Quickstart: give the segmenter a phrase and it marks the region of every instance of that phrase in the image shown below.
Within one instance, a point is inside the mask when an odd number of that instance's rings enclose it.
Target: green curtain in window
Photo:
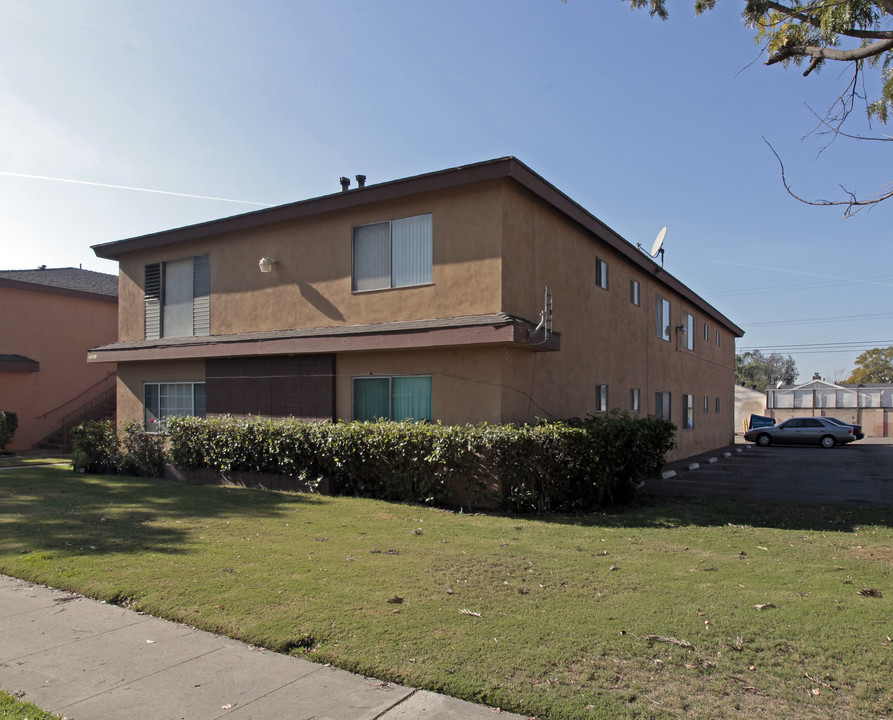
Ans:
[[[390,378],[356,378],[354,382],[354,419],[360,421],[374,421],[381,418],[388,419],[390,415]]]
[[[431,408],[431,377],[395,377],[393,381],[393,417],[394,421],[409,420],[431,420],[432,415]]]

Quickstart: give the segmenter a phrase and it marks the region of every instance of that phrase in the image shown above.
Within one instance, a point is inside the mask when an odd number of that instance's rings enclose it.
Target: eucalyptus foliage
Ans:
[[[867,104],[868,116],[886,124],[893,105],[893,0],[745,0],[743,14],[744,23],[755,31],[755,40],[766,47],[768,54],[767,64],[800,65],[808,61],[804,76],[820,68],[829,60],[851,64],[853,69],[853,90],[858,88],[858,79],[865,64],[880,69],[881,89],[879,97]],[[668,15],[667,0],[629,0],[633,8],[648,8],[651,15],[666,19]],[[717,0],[695,0],[695,14],[713,9]]]
[[[795,360],[789,355],[785,356],[779,353],[763,354],[760,350],[756,349],[736,355],[736,368],[735,377],[736,383],[745,385],[762,392],[771,386],[775,386],[778,382],[789,385],[794,384],[799,374]]]
[[[816,113],[819,123],[813,133],[830,136],[829,144],[837,135],[856,140],[893,141],[893,137],[886,135],[868,137],[843,131],[843,125],[856,106],[864,104],[869,122],[873,120],[886,124],[893,108],[893,0],[745,0],[742,16],[746,26],[754,30],[756,42],[764,47],[768,55],[766,65],[807,65],[802,75],[807,76],[820,69],[830,60],[845,71],[840,74],[847,78],[847,86],[830,104],[823,117]],[[893,197],[893,189],[887,186],[872,196],[862,197],[842,186],[843,198],[834,200],[809,200],[795,193],[788,184],[782,160],[770,145],[780,165],[782,180],[788,193],[800,202],[817,206],[844,206],[844,217]],[[651,15],[664,19],[668,18],[667,0],[628,0],[633,8],[647,8]],[[878,72],[880,87],[875,97],[868,96],[865,74],[866,67]],[[694,0],[696,14],[713,9],[718,0]]]

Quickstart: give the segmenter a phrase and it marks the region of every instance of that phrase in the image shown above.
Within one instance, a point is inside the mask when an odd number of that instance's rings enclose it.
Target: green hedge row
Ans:
[[[18,420],[17,413],[10,411],[0,411],[0,451],[5,451],[7,445],[12,441],[18,426]]]
[[[455,497],[457,491],[512,512],[531,513],[584,512],[630,501],[642,481],[659,473],[668,451],[675,446],[675,426],[659,418],[637,418],[620,413],[577,420],[529,425],[448,426],[439,424],[399,422],[305,423],[293,420],[172,418],[168,425],[170,462],[185,470],[206,468],[221,471],[279,474],[298,478],[311,484],[327,477],[334,493],[437,505]]]
[[[162,477],[167,459],[165,449],[165,437],[147,433],[138,423],[131,421],[125,424],[119,433],[111,420],[90,420],[72,429],[72,463],[75,471],[97,473],[116,473],[139,476]]]

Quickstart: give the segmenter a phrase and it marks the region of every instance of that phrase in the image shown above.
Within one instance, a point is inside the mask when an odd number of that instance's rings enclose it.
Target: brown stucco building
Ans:
[[[65,429],[85,419],[105,415],[108,395],[114,393],[114,367],[89,365],[85,360],[86,350],[97,345],[114,341],[117,335],[117,276],[76,268],[41,269],[0,271],[0,410],[17,412],[18,429],[8,450],[17,451],[30,449]]]
[[[615,408],[669,416],[680,428],[676,458],[729,444],[734,432],[734,341],[742,330],[607,226],[516,159],[510,157],[356,189],[206,223],[95,246],[96,255],[120,262],[119,339],[89,352],[90,363],[118,363],[118,421],[135,418],[152,427],[176,413],[292,416],[309,419],[424,418],[448,423],[521,422],[585,415]]]

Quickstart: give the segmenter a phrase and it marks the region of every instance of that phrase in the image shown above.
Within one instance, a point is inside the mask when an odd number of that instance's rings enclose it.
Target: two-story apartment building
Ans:
[[[155,428],[172,414],[290,416],[313,420],[391,418],[429,419],[451,424],[521,422],[586,415],[615,408],[666,416],[679,426],[677,458],[716,448],[733,440],[734,341],[743,331],[643,253],[515,158],[511,157],[368,186],[228,218],[95,246],[96,255],[120,262],[119,342],[92,349],[89,362],[117,362],[119,421],[138,419]]]

